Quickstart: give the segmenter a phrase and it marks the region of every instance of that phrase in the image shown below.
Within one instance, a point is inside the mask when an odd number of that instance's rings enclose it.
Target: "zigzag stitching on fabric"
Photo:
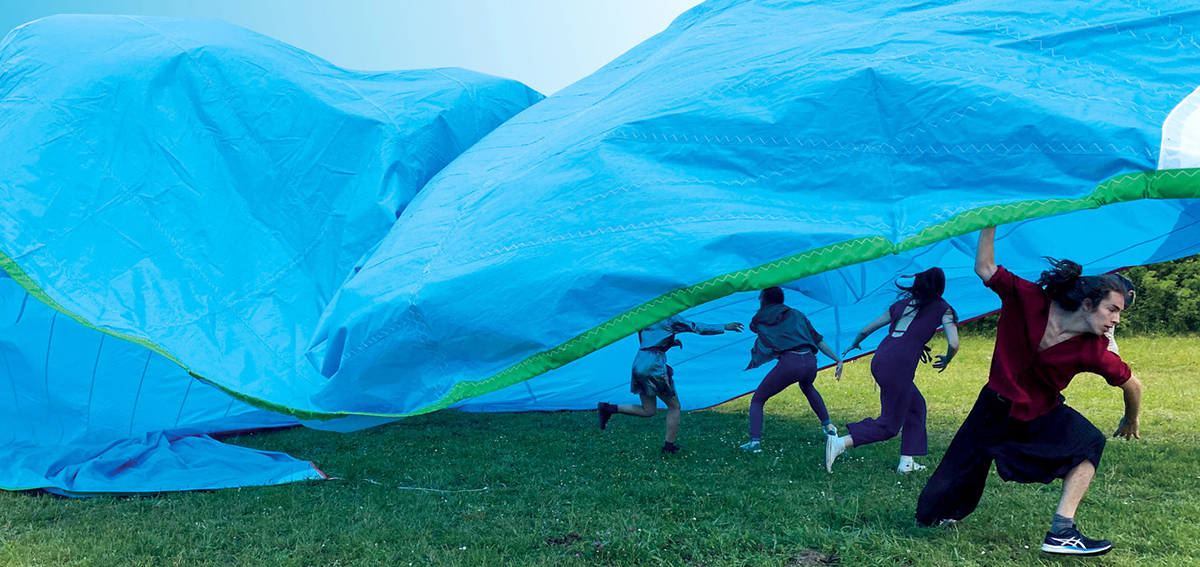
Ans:
[[[1162,92],[1159,88],[1139,80],[1118,75],[1105,68],[1099,68],[1077,59],[1072,59],[1058,54],[1053,48],[1045,49],[1039,46],[1039,51],[1050,55],[1059,61],[1080,70],[1086,70],[1092,73],[1086,76],[1092,77],[1099,76],[1108,79],[1121,81],[1158,94]],[[1008,57],[986,51],[973,49],[965,49],[960,53],[968,55],[977,55],[979,59],[989,59],[999,61],[1009,61],[1026,64],[1031,62],[1015,57]],[[940,55],[949,57],[956,54],[945,51],[927,51],[923,53]]]
[[[903,132],[897,135],[898,141],[900,137],[907,137],[915,140],[918,134],[929,132],[929,129],[937,128],[941,126],[951,124],[964,117],[969,113],[977,112],[981,109],[969,105],[962,110],[952,112],[949,118],[936,117],[929,122],[915,130]],[[993,106],[998,102],[1005,102],[1012,98],[1011,94],[1004,97],[994,97],[989,101],[982,101],[974,103],[983,106]]]
[[[1200,48],[1200,45],[1197,44],[1193,35],[1187,32],[1182,25],[1176,24],[1175,25],[1173,16],[1168,16],[1167,21],[1169,26],[1178,29],[1180,37],[1187,37],[1188,41],[1195,47]],[[1162,17],[1162,11],[1145,5],[1141,0],[1133,0],[1135,5],[1156,17]]]
[[[1008,27],[1001,27],[1000,23],[1027,23],[1038,22],[1059,28],[1066,26],[1091,28],[1095,29],[1112,30],[1116,36],[1127,34],[1136,39],[1143,37],[1152,41],[1159,41],[1167,45],[1178,45],[1182,47],[1189,47],[1181,40],[1172,40],[1164,36],[1155,36],[1145,32],[1140,37],[1137,32],[1122,29],[1118,24],[1101,23],[1097,24],[1082,20],[1072,20],[1068,22],[1063,22],[1056,19],[1049,20],[1042,18],[1029,19],[1009,18],[992,18],[981,16],[970,18],[962,16],[934,16],[930,19],[954,21],[970,25],[991,24],[995,30],[1015,39],[1039,43],[1039,49],[1043,49],[1040,40],[1032,40],[1022,36],[1019,32]],[[1192,46],[1196,46],[1194,39],[1188,36]]]
[[[817,148],[819,142],[829,149],[836,149],[845,153],[914,154],[993,153],[1027,153],[1032,151],[1067,154],[1106,152],[1109,147],[1113,153],[1130,153],[1136,155],[1154,155],[1149,148],[1139,149],[1128,146],[1117,148],[1113,143],[1105,146],[1095,143],[1085,146],[1078,143],[1071,147],[1064,143],[1054,144],[977,144],[946,146],[895,146],[891,144],[857,144],[836,140],[832,143],[826,140],[780,138],[756,136],[713,136],[703,135],[703,142],[722,142],[755,145],[765,145],[772,144],[779,147],[781,140],[785,145],[810,146]],[[613,133],[636,139],[643,139],[668,142],[673,141],[680,141],[701,143],[700,135],[689,135],[646,133]]]
[[[980,216],[986,213],[997,212],[1019,208],[1028,208],[1056,203],[1064,203],[1089,200],[1088,196],[1074,199],[1067,198],[1023,201],[1019,204],[1007,204],[987,205],[980,207],[973,207],[963,206],[950,213],[940,214],[930,219],[929,226],[922,228],[909,238],[914,238],[929,230],[935,229],[940,225],[954,217],[961,216]],[[910,224],[899,228],[906,231],[916,229],[918,225]]]
[[[757,182],[770,177],[782,175],[781,171],[774,171],[740,181],[705,181],[698,178],[678,179],[663,179],[624,185],[601,194],[586,198],[532,220],[529,224],[538,225],[560,217],[570,212],[589,205],[594,204],[616,195],[635,189],[652,186],[665,185],[699,184],[708,185],[744,185]],[[483,248],[494,246],[503,238],[495,238],[479,247]],[[449,264],[449,259],[434,267],[438,269]],[[795,171],[791,168],[787,168],[784,172]]]
[[[529,357],[490,377],[477,381],[459,383],[484,387],[535,364],[540,364],[542,359],[550,358],[559,352],[565,352],[601,333],[633,317],[639,315],[679,296],[694,293],[733,279],[737,279],[784,266],[819,255],[830,253],[882,239],[878,236],[861,238],[836,244],[820,249],[809,251],[796,256],[774,261],[759,267],[726,274],[687,288],[677,289],[620,315],[585,333],[569,340],[550,350]],[[1053,199],[1026,201],[986,206],[959,214],[964,218],[979,217],[989,213],[1028,208],[1055,203],[1090,200],[1090,196],[1077,199]],[[893,253],[904,248],[906,242],[915,242],[925,233],[939,227],[931,226],[897,244],[889,242],[887,252]],[[1200,175],[1200,170],[1167,170],[1153,174],[1172,178],[1187,177],[1191,178]],[[437,402],[422,409],[419,414],[445,407],[457,400],[445,402]],[[1097,189],[1107,188],[1119,182],[1117,178],[1112,178],[1097,185]]]
[[[584,340],[614,325],[680,294],[692,289],[701,289],[715,284],[716,281],[724,281],[737,274],[752,273],[763,268],[745,270],[719,277],[690,288],[679,289],[659,297],[608,322],[553,349],[528,357],[515,365],[490,377],[469,384],[473,386],[487,386],[496,381],[537,362],[550,359],[558,353],[566,352]],[[1010,209],[1030,208],[1038,205],[1062,201],[1069,202],[1073,199],[1047,200],[986,206],[977,211],[971,211],[967,213],[970,217],[978,217],[988,212]],[[854,244],[866,244],[881,237],[864,237],[829,247],[830,251]],[[445,407],[457,400],[445,401],[454,395],[452,389],[443,400],[428,406],[430,412]],[[904,247],[906,243],[916,241],[921,234],[903,240],[899,245],[889,242],[888,247],[891,254]],[[1125,174],[1105,181],[1097,185],[1097,190],[1110,186],[1134,174]],[[1182,176],[1193,177],[1200,174],[1200,170],[1190,171],[1174,171],[1163,176],[1175,178]],[[766,265],[771,266],[786,265],[791,258]],[[1152,177],[1156,172],[1144,172],[1140,175]],[[804,253],[797,257],[806,257],[817,250]],[[1077,201],[1089,201],[1089,196]],[[937,227],[928,227],[923,233]]]
[[[565,208],[534,220],[531,224],[538,225],[548,220],[554,219],[580,207],[595,203],[612,196],[634,189],[658,185],[700,184],[705,185],[744,186],[757,183],[769,178],[800,171],[792,166],[783,169],[761,174],[753,178],[738,180],[708,181],[697,178],[677,180],[661,180],[625,185],[602,194],[575,203]],[[504,247],[497,247],[474,256],[456,261],[448,258],[432,265],[432,269],[437,270],[451,265],[456,266],[477,261],[499,253],[507,252],[515,248],[547,242],[547,239],[535,241],[529,241]],[[825,155],[807,160],[816,163],[835,160],[832,156]],[[493,239],[479,248],[495,246],[503,239]],[[549,240],[553,241],[562,240],[562,234]],[[820,219],[810,218],[814,223]]]
[[[681,224],[688,224],[700,222],[716,222],[734,220],[760,220],[790,222],[805,222],[825,224],[846,224],[832,222],[828,219],[806,215],[797,215],[785,216],[739,214],[733,215],[686,217],[606,227],[584,231],[565,233],[541,239],[522,242],[494,249],[463,260],[452,265],[461,265],[485,259],[491,256],[510,252],[520,249],[571,240],[621,232]],[[890,226],[879,224],[859,224],[881,231],[889,230]]]
[[[815,255],[821,255],[849,248],[872,239],[872,237],[866,237],[836,244],[803,253],[799,255],[775,261],[762,266],[726,274],[687,288],[678,289],[628,311],[583,334],[569,340],[553,350],[567,350],[594,337],[623,322],[653,309],[659,305],[681,295],[688,295],[734,279],[738,279],[808,259]],[[511,367],[476,384],[485,385],[524,368],[534,363],[532,356]]]
[[[908,63],[917,64],[934,65],[946,68],[952,67],[961,71],[967,71],[1025,84],[1031,87],[1070,96],[1077,99],[1101,101],[1124,107],[1129,107],[1149,115],[1161,115],[1165,117],[1166,113],[1158,109],[1147,108],[1132,102],[1125,102],[1096,95],[1075,92],[1041,84],[1037,82],[982,68],[969,67],[965,68],[955,63],[948,63],[943,61],[931,59],[921,59],[914,56],[908,56],[903,59]]]

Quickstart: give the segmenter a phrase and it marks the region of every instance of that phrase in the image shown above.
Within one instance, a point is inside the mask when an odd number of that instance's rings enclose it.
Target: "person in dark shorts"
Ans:
[[[670,348],[682,345],[675,335],[681,333],[697,333],[703,335],[721,334],[726,331],[741,332],[744,326],[736,321],[722,325],[691,322],[679,316],[672,316],[648,327],[638,333],[640,346],[632,366],[631,393],[640,395],[641,405],[619,405],[603,402],[597,405],[600,430],[605,429],[611,416],[618,413],[640,417],[651,417],[657,413],[657,399],[662,399],[667,407],[665,442],[662,453],[674,453],[680,450],[675,444],[680,418],[680,406],[673,378],[673,369],[667,364],[666,353]]]
[[[1042,273],[1036,285],[994,264],[994,227],[981,231],[974,269],[986,286],[999,295],[1002,306],[988,382],[918,499],[916,520],[926,526],[962,519],[973,512],[980,500],[991,463],[995,461],[998,474],[1005,481],[1047,484],[1058,478],[1063,479],[1062,495],[1041,549],[1051,554],[1098,555],[1112,550],[1112,542],[1084,537],[1072,519],[1097,470],[1106,436],[1079,413],[1065,404],[1061,393],[1076,374],[1090,371],[1124,392],[1125,415],[1113,436],[1139,438],[1141,384],[1117,355],[1108,350],[1105,333],[1119,322],[1126,298],[1126,288],[1114,275],[1081,276],[1081,266],[1068,260],[1050,260],[1053,268]]]
[[[820,351],[837,363],[835,377],[840,380],[843,366],[841,358],[831,349],[804,314],[784,304],[785,294],[780,287],[770,287],[759,293],[760,308],[750,323],[750,330],[759,335],[751,351],[751,360],[746,370],[758,367],[772,360],[778,361],[754,392],[749,409],[750,441],[740,447],[744,450],[757,453],[761,451],[761,434],[763,423],[763,409],[766,401],[792,384],[797,384],[821,422],[823,433],[836,436],[836,429],[831,422],[823,398],[813,385],[817,375],[816,351]]]
[[[849,435],[827,439],[825,458],[827,472],[832,472],[832,465],[837,456],[850,448],[887,440],[901,434],[900,461],[896,470],[903,474],[927,468],[915,462],[914,457],[927,455],[926,403],[915,383],[916,368],[921,361],[928,360],[927,343],[940,327],[944,327],[948,344],[946,355],[938,355],[932,366],[940,372],[946,368],[959,349],[955,312],[942,297],[945,287],[945,274],[940,268],[934,267],[915,275],[911,287],[899,286],[903,296],[881,315],[863,328],[843,355],[859,347],[864,339],[880,328],[889,326],[889,334],[881,342],[871,362],[872,375],[880,387],[881,416],[874,419],[869,418],[848,425]]]

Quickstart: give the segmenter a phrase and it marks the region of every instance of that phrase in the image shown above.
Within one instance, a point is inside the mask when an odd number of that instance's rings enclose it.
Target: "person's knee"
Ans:
[[[650,417],[654,416],[657,412],[657,404],[649,404],[641,406],[641,416],[646,417]]]

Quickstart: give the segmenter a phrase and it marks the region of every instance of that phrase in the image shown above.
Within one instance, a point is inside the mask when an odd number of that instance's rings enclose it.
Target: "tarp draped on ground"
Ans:
[[[285,456],[247,451],[193,435],[294,424],[295,418],[252,409],[187,374],[209,377],[232,393],[288,406],[309,407],[308,393],[325,382],[304,355],[324,306],[363,255],[378,242],[429,178],[497,125],[542,97],[519,83],[458,69],[368,73],[343,70],[298,49],[220,21],[106,16],[58,16],[27,24],[7,35],[0,50],[0,267],[14,279],[0,279],[0,389],[6,424],[0,435],[0,488],[53,488],[70,492],[158,491],[266,483],[319,475],[310,465]]]
[[[705,322],[748,321],[757,306],[753,290],[780,284],[838,351],[895,298],[895,278],[938,264],[948,272],[947,298],[965,319],[998,307],[971,271],[976,230],[998,223],[997,259],[1018,274],[1033,278],[1045,255],[1075,259],[1093,273],[1200,252],[1200,127],[1200,48],[1191,31],[1200,28],[1200,13],[1185,3],[1051,0],[931,2],[712,0],[682,15],[670,28],[546,101],[516,83],[456,70],[366,75],[345,71],[291,48],[218,22],[117,18],[49,19],[15,31],[0,49],[0,201],[0,263],[32,297],[93,328],[146,347],[246,402],[306,420],[386,418],[455,407],[483,411],[587,408],[626,396],[636,331],[674,313]],[[753,336],[683,337],[686,348],[670,354],[684,407],[709,406],[752,389],[768,368],[743,373]],[[118,386],[94,387],[85,369],[70,378],[96,395],[117,394]]]

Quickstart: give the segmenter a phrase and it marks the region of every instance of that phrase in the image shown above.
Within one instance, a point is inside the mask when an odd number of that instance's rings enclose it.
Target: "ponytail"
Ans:
[[[1098,276],[1082,276],[1082,265],[1067,259],[1058,260],[1046,257],[1051,266],[1049,270],[1043,272],[1037,282],[1046,291],[1050,298],[1066,311],[1074,312],[1080,308],[1084,300],[1091,300],[1094,307],[1098,305],[1111,291],[1126,295],[1126,288],[1117,276],[1109,274]]]

